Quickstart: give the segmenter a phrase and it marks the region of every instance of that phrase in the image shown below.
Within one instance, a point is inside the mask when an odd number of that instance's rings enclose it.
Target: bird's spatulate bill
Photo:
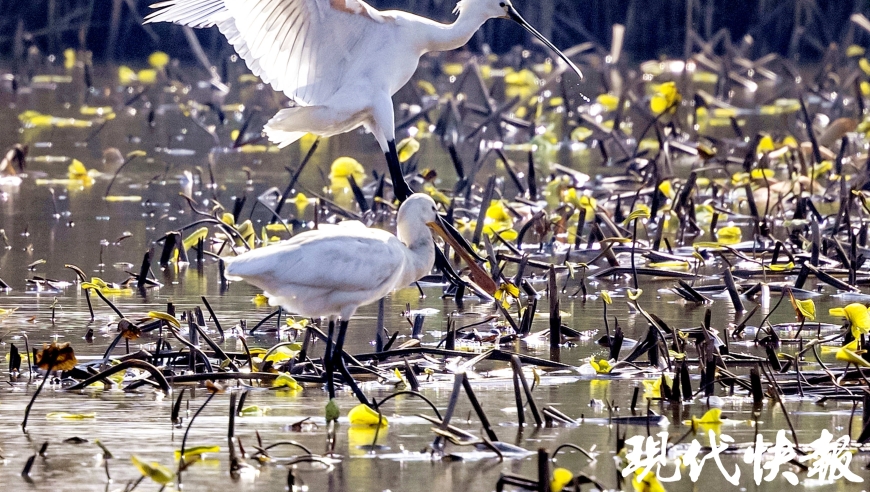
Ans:
[[[546,46],[557,54],[562,60],[566,62],[571,69],[583,80],[584,77],[580,69],[566,56],[547,39],[535,29],[511,6],[505,6],[506,12],[508,18],[516,22],[541,41]]]
[[[435,232],[461,256],[467,263],[471,272],[470,276],[473,282],[490,295],[494,295],[498,287],[495,282],[483,268],[477,263],[472,255],[461,245],[458,242],[439,222],[430,222],[426,225]]]

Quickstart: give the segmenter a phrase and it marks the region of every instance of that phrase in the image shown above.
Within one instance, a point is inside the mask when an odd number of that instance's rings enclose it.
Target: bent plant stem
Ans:
[[[181,484],[181,478],[182,472],[186,467],[184,454],[186,443],[190,429],[196,418],[203,410],[217,393],[218,392],[210,392],[210,393],[206,400],[194,414],[191,418],[184,434],[181,447],[179,461],[179,465],[177,473],[177,480],[180,487]]]
[[[26,428],[30,412],[33,405],[38,395],[39,395],[51,373],[53,367],[53,363],[47,370],[45,376],[35,392],[32,397],[30,401],[26,407],[24,417],[21,426],[23,433],[27,434]]]

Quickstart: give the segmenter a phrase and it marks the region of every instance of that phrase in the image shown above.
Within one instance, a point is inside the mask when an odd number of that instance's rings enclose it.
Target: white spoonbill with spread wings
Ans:
[[[329,351],[329,341],[325,360],[330,398],[334,397],[332,373],[336,364],[361,401],[365,400],[343,363],[342,352],[348,321],[359,306],[379,300],[393,290],[410,284],[431,271],[435,257],[435,248],[430,229],[438,233],[455,248],[461,247],[440,225],[435,202],[427,195],[417,193],[410,196],[400,207],[397,218],[397,236],[383,230],[368,228],[359,223],[304,232],[278,244],[252,250],[234,258],[227,258],[226,276],[239,278],[264,290],[272,305],[278,305],[291,312],[308,317],[329,316],[331,338],[335,319],[340,318],[339,330],[334,349]]]
[[[402,176],[395,145],[395,124],[391,97],[410,80],[422,55],[428,52],[450,50],[463,46],[489,18],[509,18],[519,23],[556,53],[582,78],[579,69],[519,15],[509,0],[462,0],[456,5],[457,19],[451,24],[444,24],[403,11],[378,11],[361,0],[168,0],[151,6],[157,9],[148,16],[146,22],[166,21],[198,28],[216,25],[244,60],[251,71],[276,90],[284,92],[294,103],[293,107],[280,110],[265,126],[265,131],[271,141],[281,146],[289,145],[308,132],[325,137],[347,132],[362,125],[373,134],[385,155],[397,197],[403,201],[410,192]]]

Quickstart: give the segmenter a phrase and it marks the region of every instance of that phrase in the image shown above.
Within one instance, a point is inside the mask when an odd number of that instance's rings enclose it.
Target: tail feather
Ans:
[[[309,115],[321,108],[314,106],[299,106],[281,110],[266,123],[264,130],[271,142],[282,148],[287,146],[298,140],[309,132],[306,128],[310,126]]]

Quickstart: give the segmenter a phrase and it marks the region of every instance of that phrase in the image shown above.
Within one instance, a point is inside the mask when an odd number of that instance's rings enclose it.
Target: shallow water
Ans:
[[[76,83],[1,94],[0,116],[13,122],[25,108],[75,118],[81,105],[115,104],[118,115],[86,143],[97,127],[28,129],[0,134],[0,147],[27,142],[31,150],[23,183],[0,189],[0,224],[8,238],[8,248],[0,251],[0,277],[12,287],[0,297],[0,307],[14,310],[0,322],[0,352],[7,354],[13,343],[24,353],[24,332],[32,348],[53,340],[71,342],[81,363],[101,357],[116,333],[117,315],[92,295],[96,318],[91,323],[84,292],[76,282],[58,289],[25,282],[34,275],[73,283],[77,276],[63,265],[76,264],[88,274],[117,282],[127,278],[126,270],[137,272],[143,255],[162,236],[195,220],[179,192],[190,193],[204,210],[218,203],[231,210],[236,195],[249,199],[241,215],[247,217],[256,198],[273,185],[282,190],[290,176],[282,166],[296,167],[303,153],[297,144],[283,151],[251,154],[217,151],[212,169],[216,188],[209,188],[208,153],[213,139],[179,110],[176,102],[210,97],[206,86],[186,94],[149,88],[148,102],[117,110],[132,94],[118,89],[85,97]],[[469,371],[473,387],[500,440],[530,450],[529,456],[500,461],[491,455],[474,456],[470,447],[446,446],[461,459],[449,460],[419,452],[433,442],[432,424],[413,416],[432,412],[422,400],[399,396],[384,408],[391,426],[377,437],[379,446],[371,452],[372,431],[350,428],[344,419],[337,429],[335,451],[340,459],[330,471],[302,463],[294,473],[313,490],[493,490],[501,472],[537,476],[536,450],[573,442],[596,454],[592,462],[575,452],[559,455],[558,465],[592,476],[608,488],[617,488],[614,448],[619,432],[632,436],[665,431],[677,437],[692,429],[682,421],[703,414],[709,407],[701,397],[679,407],[653,400],[650,409],[669,418],[667,427],[610,425],[608,416],[628,416],[633,390],[658,374],[593,377],[574,370],[546,371],[533,393],[539,407],[553,406],[580,423],[550,428],[518,427],[508,363],[484,361]],[[31,490],[121,490],[141,475],[130,463],[131,455],[173,467],[173,451],[179,449],[184,429],[171,426],[170,411],[181,384],[168,399],[147,388],[128,393],[117,390],[64,391],[60,384],[47,385],[34,406],[26,435],[18,425],[39,377],[36,373],[0,387],[0,484]],[[179,312],[203,305],[199,296],[206,296],[227,333],[224,351],[244,351],[233,326],[245,319],[249,328],[273,310],[251,302],[257,290],[241,282],[222,288],[216,261],[207,257],[203,265],[152,267],[163,287],[108,298],[131,320],[173,304]],[[265,444],[294,440],[318,454],[326,451],[327,433],[323,418],[327,395],[319,384],[308,384],[298,393],[275,391],[253,385],[245,403],[271,409],[265,416],[237,417],[235,432],[250,455],[260,437]],[[286,458],[300,453],[287,445],[271,451],[272,462],[249,461],[255,471],[231,481],[226,433],[229,395],[219,393],[197,417],[188,437],[188,446],[219,445],[221,450],[183,472],[185,490],[212,490],[224,486],[240,490],[282,490],[287,483]],[[421,343],[434,346],[443,335],[450,314],[460,327],[477,322],[496,312],[494,306],[467,296],[461,304],[443,296],[440,285],[422,284],[423,298],[415,287],[403,288],[386,298],[385,327],[405,342],[411,332],[404,310],[427,310]],[[716,294],[709,306],[691,306],[669,291],[675,280],[645,278],[640,305],[672,327],[700,327],[707,307],[712,310],[712,327],[722,329],[737,320],[726,294]],[[579,289],[571,279],[560,297],[564,323],[589,335],[562,348],[557,359],[574,367],[608,355],[595,341],[603,334],[602,301],[595,295],[586,300],[567,295]],[[852,416],[852,403],[790,397],[784,401],[800,443],[814,441],[825,428],[836,437],[861,431],[861,411]],[[742,391],[732,398],[720,387],[723,413],[729,417],[721,431],[742,444],[754,442],[756,431],[769,441],[788,426],[780,407],[767,399],[753,426],[752,401]],[[92,185],[37,184],[38,179],[66,177],[70,157],[99,169],[101,151],[110,145],[126,152],[143,148],[149,155],[130,164],[113,186],[112,195],[141,195],[141,202],[105,202],[102,198],[111,176],[99,175]],[[383,160],[371,136],[356,132],[325,141],[300,179],[300,190],[321,190],[331,160],[347,153],[382,173]],[[628,339],[645,335],[647,321],[628,305],[624,289],[631,285],[630,275],[590,281],[590,294],[605,288],[616,292],[607,316],[618,319]],[[378,305],[363,306],[352,320],[347,349],[352,354],[372,352]],[[757,486],[741,453],[723,456],[726,469],[741,469],[739,490],[775,490],[789,485],[781,476]],[[709,461],[697,483],[687,477],[665,485],[668,491],[699,490],[702,486],[735,489]],[[424,140],[420,167],[437,168],[444,187],[452,185],[452,166],[435,140]],[[274,111],[269,89],[246,86],[223,102],[259,105],[266,117]],[[453,385],[451,376],[437,375],[420,390],[444,411]],[[459,401],[452,424],[481,435],[480,423],[464,395]],[[822,322],[838,323],[826,310],[847,303],[828,286],[814,299]],[[263,331],[247,337],[248,346],[267,348],[287,339],[288,332]],[[518,341],[508,348],[540,358],[551,358],[548,342]],[[208,396],[205,388],[188,385],[185,424]],[[867,487],[841,479],[834,484],[809,482],[801,488],[861,491]],[[396,390],[392,385],[368,381],[361,386],[370,398],[382,399]],[[595,168],[589,155],[578,152],[573,158],[584,172],[614,174],[614,169]],[[228,113],[231,124],[216,127],[223,146],[245,115]],[[731,341],[731,350],[765,356],[748,333],[745,341]],[[19,476],[25,463],[48,440],[46,456],[36,459],[29,480]],[[795,321],[787,300],[769,319],[772,324]],[[95,418],[81,420],[47,419],[47,413],[96,413]],[[336,399],[344,415],[357,401],[349,391],[341,391]],[[855,454],[850,469],[866,478],[867,455]],[[130,351],[154,348],[153,332],[130,344]],[[107,480],[96,439],[112,452]],[[542,306],[531,331],[543,331],[549,325]],[[271,218],[262,206],[251,216],[258,226]],[[721,266],[710,267],[706,282],[718,284]],[[313,425],[298,433],[289,426],[308,417]],[[63,442],[74,435],[89,440],[78,445]],[[153,491],[159,487],[146,479],[139,487]],[[793,354],[798,348],[784,344],[776,350]],[[152,107],[156,112],[153,129],[146,123]],[[92,343],[84,339],[89,327],[95,331]],[[694,389],[699,385],[696,366],[692,366]],[[7,364],[1,364],[0,377],[8,379]],[[610,413],[602,401],[614,401],[616,408]],[[809,361],[801,371],[819,369]],[[318,355],[324,344],[314,344],[313,353]],[[641,397],[639,415],[648,403]],[[205,124],[218,124],[213,114]],[[122,355],[123,343],[112,353]],[[671,476],[672,463],[662,474]],[[544,293],[543,281],[534,286]]]

